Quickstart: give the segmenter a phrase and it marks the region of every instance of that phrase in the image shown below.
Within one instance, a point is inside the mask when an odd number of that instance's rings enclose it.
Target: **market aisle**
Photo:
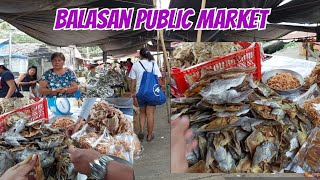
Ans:
[[[155,115],[155,127],[154,131],[155,135],[155,139],[151,142],[144,140],[142,144],[144,148],[144,151],[142,155],[141,159],[135,161],[134,166],[136,178],[137,180],[150,179],[158,179],[164,175],[170,173],[170,127],[167,120],[168,116],[166,104],[162,106],[158,106]],[[140,127],[135,127],[137,133],[139,128]],[[145,132],[146,134],[146,129]]]

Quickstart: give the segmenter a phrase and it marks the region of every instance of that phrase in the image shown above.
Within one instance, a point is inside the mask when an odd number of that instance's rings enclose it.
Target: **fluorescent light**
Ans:
[[[284,0],[283,2],[278,5],[281,6],[288,3],[289,2],[293,0]]]

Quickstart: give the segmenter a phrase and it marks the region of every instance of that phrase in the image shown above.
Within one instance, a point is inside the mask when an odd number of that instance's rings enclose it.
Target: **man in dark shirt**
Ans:
[[[15,97],[16,85],[15,83],[13,74],[3,65],[0,64],[0,79],[1,77],[0,84],[0,98],[8,98]]]

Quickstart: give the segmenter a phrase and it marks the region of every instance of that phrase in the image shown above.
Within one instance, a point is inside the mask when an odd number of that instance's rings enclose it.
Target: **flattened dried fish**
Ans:
[[[253,161],[253,166],[257,165],[258,164],[263,161],[266,162],[270,162],[271,160],[276,154],[278,150],[277,146],[271,142],[265,142],[263,143],[257,147],[255,154],[254,152]]]
[[[226,151],[226,149],[222,147],[217,147],[215,151],[214,152],[214,157],[218,164],[219,169],[220,169],[224,172],[228,172],[232,170],[232,168],[235,168],[235,162],[230,153]]]
[[[187,172],[188,173],[210,173],[211,171],[210,169],[203,160],[201,160],[195,164],[188,169]]]
[[[211,99],[209,98],[214,95],[219,95],[230,89],[230,88],[239,86],[244,80],[246,76],[244,75],[238,78],[230,79],[217,80],[212,83],[202,90],[201,90],[200,94],[203,95],[201,96],[207,99]]]
[[[7,170],[13,166],[14,166],[15,163],[13,158],[10,154],[9,151],[4,150],[0,150],[0,176],[2,176]]]

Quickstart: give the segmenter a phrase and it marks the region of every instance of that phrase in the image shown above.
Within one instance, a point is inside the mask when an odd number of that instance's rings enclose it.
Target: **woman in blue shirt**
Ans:
[[[45,72],[39,83],[40,87],[39,89],[39,93],[49,98],[56,97],[74,97],[75,94],[78,90],[78,82],[77,78],[75,74],[72,70],[63,67],[65,63],[65,56],[61,53],[55,53],[51,56],[51,60],[53,67],[53,68]]]
[[[14,80],[14,76],[9,69],[7,69],[2,63],[0,66],[0,98],[4,98],[19,97],[23,97],[23,95],[17,90],[17,86]]]

